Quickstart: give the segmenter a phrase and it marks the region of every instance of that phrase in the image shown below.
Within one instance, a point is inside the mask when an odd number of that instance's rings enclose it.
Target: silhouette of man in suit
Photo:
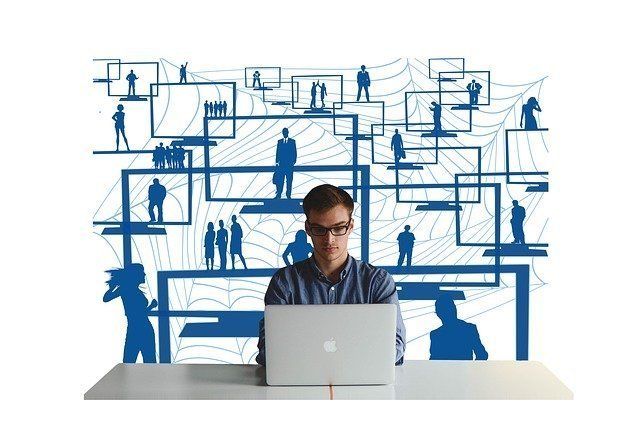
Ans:
[[[228,240],[228,231],[224,228],[224,224],[223,220],[219,220],[219,225],[220,229],[217,232],[217,237],[215,243],[218,247],[221,261],[220,266],[220,270],[226,270],[227,256],[226,257],[227,252]]]
[[[448,294],[443,294],[436,301],[435,305],[436,313],[442,322],[442,326],[434,330],[430,334],[431,343],[430,350],[430,360],[473,360],[475,355],[475,360],[488,360],[488,354],[481,341],[479,335],[476,325],[464,321],[457,318],[457,310],[452,297]]]
[[[140,78],[135,75],[133,69],[129,72],[131,73],[126,76],[126,80],[128,81],[128,96],[136,96],[135,91],[135,81]]]
[[[525,237],[524,232],[523,225],[526,215],[525,208],[519,205],[517,200],[513,200],[512,216],[511,220],[512,230],[514,238],[513,244],[525,244]]]
[[[357,73],[358,92],[357,97],[357,101],[360,101],[361,92],[364,87],[367,103],[369,100],[369,95],[368,88],[371,82],[368,72],[364,69],[366,69],[365,65],[361,65],[361,71]]]
[[[415,238],[414,234],[410,232],[410,225],[405,225],[404,232],[402,232],[398,235],[397,239],[399,247],[399,253],[398,266],[401,266],[403,264],[405,256],[407,257],[407,266],[410,267],[411,265],[412,254]]]
[[[469,93],[470,97],[470,105],[474,105],[478,103],[478,97],[482,86],[473,79],[471,83],[467,84],[467,89]]]
[[[434,124],[434,128],[433,132],[442,132],[442,125],[441,121],[442,111],[442,106],[433,100],[431,103],[432,107],[430,107],[430,109],[433,113]]]
[[[149,186],[148,192],[149,204],[149,208],[150,222],[155,222],[156,220],[154,212],[154,207],[157,207],[158,211],[158,223],[161,223],[163,220],[163,202],[166,196],[166,188],[160,184],[158,178],[154,178],[153,184]]]
[[[286,195],[288,199],[291,199],[292,184],[293,178],[293,168],[297,158],[297,151],[295,139],[289,137],[289,132],[287,127],[282,130],[283,139],[278,140],[276,154],[276,164],[277,168],[274,174],[273,181],[276,186],[276,199],[280,199],[284,185],[285,180],[286,178],[287,186]]]

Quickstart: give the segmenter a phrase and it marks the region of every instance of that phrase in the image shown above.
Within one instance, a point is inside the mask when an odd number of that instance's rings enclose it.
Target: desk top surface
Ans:
[[[396,367],[396,381],[394,385],[360,386],[334,386],[331,391],[327,386],[277,387],[267,386],[265,382],[265,368],[257,365],[191,364],[118,364],[84,395],[85,399],[338,399],[573,399],[573,393],[541,363],[533,361],[406,361],[404,365]]]

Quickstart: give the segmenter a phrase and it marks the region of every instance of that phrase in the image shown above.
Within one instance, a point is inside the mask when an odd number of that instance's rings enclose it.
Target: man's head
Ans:
[[[289,133],[288,128],[283,128],[282,130],[282,134],[284,138],[288,138]]]
[[[405,225],[404,227],[405,231],[409,231],[410,229],[410,225]]]
[[[219,227],[222,228],[224,227],[224,223],[223,220],[219,220]]]
[[[153,184],[155,185],[159,184],[159,180],[158,178],[154,178],[153,180]]]
[[[237,219],[236,215],[232,215],[231,219],[233,223],[234,221],[234,224],[237,220]]]
[[[513,200],[512,203],[514,207],[517,206],[519,205],[517,204],[519,204],[517,200]]]
[[[330,262],[344,259],[347,253],[348,237],[353,230],[353,222],[352,215],[354,207],[354,202],[350,195],[344,190],[329,184],[323,184],[312,189],[305,197],[303,201],[303,207],[307,220],[305,224],[305,231],[311,237],[314,248],[314,253],[324,260]]]
[[[472,79],[472,83],[475,83],[476,82],[475,79]]]
[[[436,315],[439,317],[443,324],[453,321],[457,319],[457,310],[452,296],[448,294],[443,294],[438,297],[435,303],[435,307]]]
[[[365,71],[366,68],[365,65],[362,65],[361,68],[362,71]]]

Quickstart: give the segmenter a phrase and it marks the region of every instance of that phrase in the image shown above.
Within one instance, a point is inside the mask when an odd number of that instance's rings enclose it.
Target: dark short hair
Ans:
[[[324,184],[315,187],[308,192],[303,201],[303,209],[306,216],[308,217],[311,210],[322,212],[329,210],[336,206],[341,205],[345,207],[351,216],[354,209],[354,203],[352,198],[349,193],[342,189],[329,184]]]

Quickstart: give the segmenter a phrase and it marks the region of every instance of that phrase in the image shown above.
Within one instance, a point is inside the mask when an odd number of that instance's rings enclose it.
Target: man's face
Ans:
[[[311,210],[309,214],[305,228],[307,233],[311,238],[314,248],[314,252],[319,256],[326,261],[343,260],[347,253],[348,238],[353,230],[353,221],[350,217],[348,210],[343,205],[339,205],[329,210],[322,212]],[[333,235],[329,229],[324,236],[314,235],[311,231],[312,227],[336,228],[348,225],[348,231],[343,235]]]

